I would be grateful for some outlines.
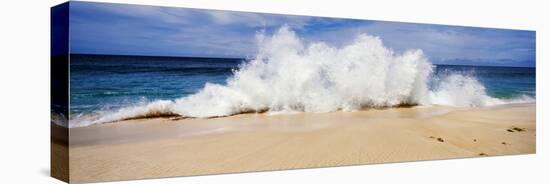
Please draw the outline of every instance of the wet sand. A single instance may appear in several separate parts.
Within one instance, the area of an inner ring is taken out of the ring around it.
[[[365,110],[352,112],[277,114],[244,114],[228,117],[208,119],[178,119],[162,118],[129,120],[121,122],[70,129],[70,174],[71,182],[88,182],[180,176],[306,168],[426,160],[536,153],[535,103],[530,104],[518,104],[481,108],[423,107]]]

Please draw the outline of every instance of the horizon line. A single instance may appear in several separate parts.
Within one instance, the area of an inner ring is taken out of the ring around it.
[[[231,57],[209,56],[185,56],[177,55],[179,56],[171,55],[153,55],[131,54],[109,54],[87,53],[71,53],[68,55],[85,55],[106,56],[114,56],[141,57],[155,57],[176,58],[201,58],[208,59],[206,58],[213,59],[226,59],[243,60],[247,60],[251,58],[243,57]],[[536,64],[535,66],[525,66],[503,65],[482,65],[460,64],[451,64],[431,63],[434,65],[438,65],[459,66],[470,66],[475,67],[473,66],[482,67],[508,67],[527,68],[536,68]]]

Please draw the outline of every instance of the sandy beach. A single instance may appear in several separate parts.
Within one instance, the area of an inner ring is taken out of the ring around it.
[[[536,153],[536,144],[535,103],[529,104],[513,104],[490,107],[464,108],[438,106],[363,110],[355,112],[277,114],[244,114],[227,117],[207,119],[188,119],[166,118],[140,119],[70,129],[70,182],[88,182],[180,176],[306,168],[424,160],[476,157]]]

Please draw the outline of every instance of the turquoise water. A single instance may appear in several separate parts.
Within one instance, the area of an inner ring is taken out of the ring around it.
[[[233,71],[243,59],[188,58],[169,57],[112,56],[104,55],[71,55],[70,99],[71,113],[82,113],[91,112],[102,109],[114,109],[137,103],[163,99],[174,99],[192,94],[203,88],[206,82],[223,84]]]

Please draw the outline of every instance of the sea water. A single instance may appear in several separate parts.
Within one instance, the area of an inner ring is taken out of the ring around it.
[[[263,112],[267,111],[280,112],[318,112],[351,111],[372,107],[391,107],[405,105],[490,106],[511,103],[533,102],[536,97],[535,68],[511,67],[441,65],[431,64],[422,51],[413,49],[398,54],[383,45],[382,39],[364,34],[359,36],[354,42],[342,47],[334,47],[325,43],[308,43],[302,40],[287,28],[282,28],[272,36],[258,35],[258,51],[255,56],[247,59],[217,58],[94,55],[72,54],[70,61],[70,128],[133,118],[164,116],[170,115],[199,118],[225,116],[246,112]]]

